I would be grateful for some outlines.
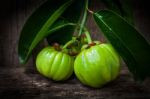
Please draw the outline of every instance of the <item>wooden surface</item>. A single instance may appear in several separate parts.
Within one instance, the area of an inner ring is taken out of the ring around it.
[[[100,89],[93,89],[82,85],[74,76],[69,80],[65,82],[59,83],[54,82],[45,78],[38,74],[35,68],[35,61],[36,53],[43,47],[44,43],[42,42],[34,51],[33,55],[25,66],[23,66],[18,62],[17,47],[18,41],[21,29],[23,25],[27,19],[36,8],[46,0],[5,0],[0,3],[0,41],[0,99],[47,99],[59,97],[66,99],[67,98],[74,98],[78,99],[82,98],[91,99],[91,98],[98,99],[150,99],[150,83],[149,79],[142,84],[135,83],[132,78],[125,65],[122,66],[122,70],[120,75],[118,79]],[[150,32],[149,28],[150,24],[150,16],[148,10],[149,6],[146,0],[132,0],[134,1],[133,7],[134,11],[135,24],[136,28],[140,31],[145,38],[150,42]],[[99,30],[94,23],[90,15],[87,24],[93,34],[91,36],[95,39],[105,40]],[[95,0],[92,5],[91,9],[95,10],[100,9],[104,9],[103,4],[99,3],[98,4],[99,0]],[[147,3],[142,2],[144,1]]]
[[[74,75],[68,80],[64,82],[55,82],[43,77],[44,76],[39,75],[39,73],[30,69],[24,68],[12,68],[14,69],[6,68],[0,68],[0,99],[51,99],[55,98],[64,99],[150,99],[150,80],[145,81],[143,84],[139,84],[134,82],[131,76],[128,72],[126,68],[124,67],[121,72],[119,77],[114,81],[110,83],[99,89],[95,89],[85,86],[84,86],[76,79]]]

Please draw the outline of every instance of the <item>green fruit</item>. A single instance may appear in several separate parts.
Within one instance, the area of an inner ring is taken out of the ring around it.
[[[105,84],[113,80],[118,76],[120,69],[120,60],[118,55],[110,44],[96,44],[98,45],[94,45],[89,48],[82,50],[82,52],[76,57],[74,65],[74,70],[77,77],[84,85],[86,85],[97,88],[101,87]]]
[[[53,47],[47,47],[42,50],[41,51],[38,55],[36,61],[36,66],[38,71],[43,75],[56,81],[66,80],[67,79],[72,75],[73,71],[73,67],[74,61],[73,57],[72,57],[67,54],[60,51],[55,50]]]

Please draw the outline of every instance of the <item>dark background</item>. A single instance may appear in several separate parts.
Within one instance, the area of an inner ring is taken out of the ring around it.
[[[35,58],[37,53],[40,49],[44,47],[45,43],[43,42],[35,49],[33,55],[30,59],[26,65],[21,65],[19,62],[17,52],[17,46],[20,33],[21,29],[22,29],[23,25],[27,19],[36,8],[46,0],[4,0],[0,2],[0,99],[27,99],[31,98],[40,99],[48,99],[53,97],[70,98],[72,97],[77,98],[89,98],[112,99],[150,99],[150,88],[149,79],[145,80],[144,83],[140,84],[136,83],[132,78],[132,76],[127,69],[124,63],[122,63],[122,69],[119,78],[113,82],[107,85],[100,89],[92,89],[88,87],[82,85],[74,76],[69,80],[64,83],[57,83],[45,78],[38,74],[35,68]],[[134,13],[135,25],[136,29],[141,32],[141,33],[150,43],[150,15],[149,6],[148,0],[132,0],[133,9]],[[105,39],[98,29],[92,19],[90,15],[87,24],[91,32],[93,33],[92,36],[94,39],[103,40]],[[98,0],[93,0],[91,9],[96,10],[101,9],[105,9],[104,5]]]

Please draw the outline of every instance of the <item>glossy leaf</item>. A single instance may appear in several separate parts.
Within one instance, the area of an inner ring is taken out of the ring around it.
[[[89,4],[89,0],[85,0],[85,5],[82,19],[80,25],[79,34],[78,35],[79,37],[82,33],[86,22],[88,13],[87,14],[87,9]]]
[[[85,0],[75,0],[71,6],[68,6],[70,7],[66,10],[58,21],[60,22],[58,23],[63,23],[64,21],[66,22],[78,24],[79,21],[85,6]],[[64,44],[69,41],[72,37],[74,32],[75,32],[76,28],[77,27],[72,25],[68,25],[64,27],[57,31],[55,32],[57,33],[50,34],[47,38],[47,39],[50,45],[51,44],[55,42],[59,43],[60,44]],[[50,30],[60,25],[58,24],[53,24],[55,25],[48,30]]]
[[[117,14],[111,11],[106,10],[102,10],[98,12],[93,14],[95,21],[104,34],[105,36],[118,52],[122,57],[126,63],[129,69],[133,74],[135,78],[140,80],[144,80],[145,78],[150,76],[150,45],[138,31],[131,25],[120,16]]]
[[[51,32],[47,32],[48,30],[52,25],[61,15],[67,8],[69,6],[70,6],[73,1],[73,0],[49,0],[46,2],[35,11],[29,18],[25,24],[21,32],[20,38],[19,41],[18,50],[19,58],[21,63],[26,63],[26,62],[31,54],[32,51],[38,43],[48,35],[48,33],[52,33]]]
[[[69,21],[62,20],[60,20],[56,22],[49,30],[50,31],[46,31],[51,35],[48,36],[47,39],[50,45],[56,42],[60,44],[64,44],[69,40],[70,40],[73,34],[73,30],[74,30],[76,26],[76,24],[72,23],[67,22]],[[55,32],[53,33],[50,34],[50,32]]]
[[[122,0],[122,6],[123,12],[123,16],[130,24],[134,25],[134,21],[133,10],[132,6],[133,6],[132,2],[134,1],[131,0]]]
[[[77,25],[73,23],[69,23],[68,21],[64,20],[57,20],[50,28],[47,32],[47,34],[50,34],[52,32],[58,31],[58,30],[67,26],[72,26],[73,27]]]
[[[132,0],[121,0],[123,1],[117,0],[101,0],[108,8],[108,9],[113,11],[119,14],[127,20],[130,24],[134,24],[133,12],[132,5]]]

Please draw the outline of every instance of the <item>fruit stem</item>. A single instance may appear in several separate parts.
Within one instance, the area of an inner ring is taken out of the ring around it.
[[[94,12],[88,8],[87,9],[90,14],[93,14]]]
[[[85,6],[84,10],[83,17],[81,24],[79,27],[80,27],[78,36],[80,37],[83,31],[84,26],[86,22],[87,16],[87,12],[88,4],[88,0],[85,0]]]
[[[59,44],[58,43],[54,43],[53,46],[55,49],[55,50],[60,51],[61,49]]]
[[[73,39],[67,42],[63,47],[63,49],[65,49],[76,41],[76,38],[73,38]]]
[[[92,40],[89,32],[86,27],[85,29],[84,27],[84,32],[86,36],[88,43],[89,44],[93,43],[92,42]]]

